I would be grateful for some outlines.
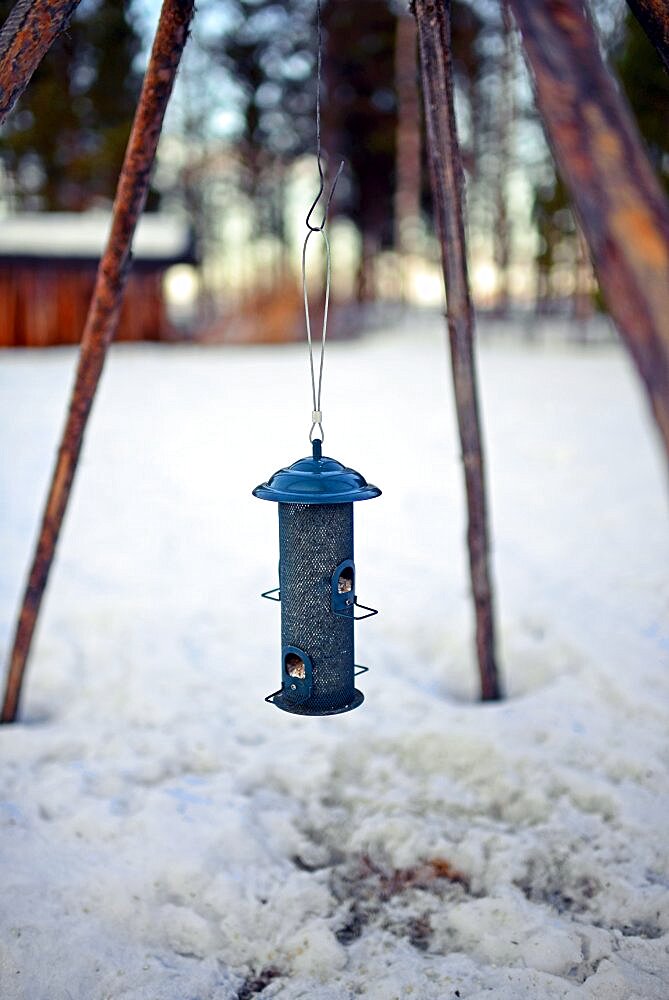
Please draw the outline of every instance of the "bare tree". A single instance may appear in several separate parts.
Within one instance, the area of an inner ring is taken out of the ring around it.
[[[456,405],[467,496],[469,561],[476,619],[476,641],[482,700],[494,700],[501,697],[501,686],[495,654],[493,593],[489,567],[489,549],[483,453],[477,395],[477,385],[473,345],[475,328],[473,308],[468,277],[464,220],[464,180],[454,112],[451,48],[450,0],[414,0],[412,7],[417,21],[430,171],[436,221],[442,252],[442,261],[447,294],[447,315]]]
[[[574,284],[572,300],[572,314],[580,327],[581,339],[585,339],[587,320],[591,317],[593,310],[592,287],[592,271],[587,243],[579,225],[576,223],[574,263]]]
[[[503,49],[500,61],[499,74],[499,88],[497,103],[497,134],[496,171],[494,181],[495,214],[494,231],[494,258],[499,278],[496,311],[500,316],[507,316],[509,308],[509,270],[511,259],[511,243],[510,220],[508,210],[508,186],[511,161],[511,148],[514,113],[513,74],[513,24],[506,0],[502,0],[502,35]]]
[[[394,199],[395,249],[402,256],[414,253],[417,248],[417,234],[421,212],[421,154],[420,99],[417,77],[417,47],[416,26],[408,12],[400,12],[397,17],[395,39],[395,84],[397,96],[397,130],[395,147],[396,167],[396,177]]]
[[[41,604],[54,556],[82,446],[86,427],[108,348],[117,327],[130,260],[132,239],[148,193],[150,175],[167,106],[194,10],[194,0],[163,0],[160,17],[114,201],[110,236],[98,269],[95,287],[82,337],[78,367],[68,412],[15,633],[1,718],[4,723],[15,721],[28,657]]]

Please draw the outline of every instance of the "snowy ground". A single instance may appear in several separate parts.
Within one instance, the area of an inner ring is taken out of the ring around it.
[[[304,453],[309,407],[304,350],[121,346],[113,351],[103,380],[34,651],[21,726],[1,730],[0,996],[5,1000],[250,1000],[299,1000],[494,998],[498,1000],[665,1000],[669,995],[668,574],[666,477],[637,383],[626,358],[613,346],[528,345],[484,337],[480,361],[492,493],[501,649],[510,699],[496,706],[476,705],[458,456],[441,324],[435,322],[330,348],[325,385],[326,452],[358,468],[384,491],[383,498],[356,506],[359,598],[383,612],[357,629],[358,658],[372,667],[361,683],[368,700],[352,714],[313,720],[284,715],[262,701],[279,683],[279,610],[257,596],[276,582],[276,508],[251,498],[251,487]],[[0,354],[0,643],[5,650],[76,359],[68,351]]]

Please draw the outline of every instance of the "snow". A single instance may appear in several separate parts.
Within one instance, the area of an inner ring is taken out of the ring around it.
[[[276,583],[277,509],[250,497],[252,487],[305,452],[310,411],[306,355],[302,347],[258,348],[123,345],[113,348],[96,403],[31,662],[22,724],[0,730],[1,801],[0,994],[4,1000],[224,1000],[257,996],[295,1000],[494,998],[498,1000],[664,1000],[669,993],[668,601],[666,475],[644,400],[628,359],[612,343],[588,347],[482,335],[480,367],[491,493],[501,657],[509,699],[497,705],[476,704],[459,464],[442,324],[433,318],[329,348],[323,394],[327,450],[384,489],[382,498],[355,506],[359,598],[383,613],[356,628],[366,704],[348,715],[309,720],[280,713],[262,700],[279,685],[279,609],[257,596]],[[65,349],[0,355],[0,552],[0,643],[7,646],[76,358]]]

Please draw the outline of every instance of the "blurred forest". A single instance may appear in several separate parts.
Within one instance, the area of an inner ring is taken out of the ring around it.
[[[165,129],[149,208],[186,218],[197,245],[198,265],[177,268],[169,288],[189,327],[206,338],[284,340],[301,334],[298,270],[305,215],[317,189],[315,161],[315,0],[201,0]],[[324,0],[323,143],[332,164],[347,161],[332,209],[335,302],[334,333],[347,327],[377,302],[438,305],[442,293],[437,249],[431,225],[413,19],[404,0]],[[585,318],[601,305],[585,247],[545,142],[513,25],[503,2],[456,0],[453,14],[457,109],[466,170],[471,271],[476,305],[500,317],[519,309]],[[84,0],[67,34],[54,45],[0,136],[4,213],[74,211],[109,208],[131,122],[156,5],[152,0]],[[669,190],[669,76],[623,1],[594,3],[605,51],[620,78],[663,183]],[[5,18],[13,3],[2,1],[0,15]]]
[[[66,32],[58,38],[35,73],[26,93],[4,127],[0,146],[4,171],[2,195],[8,210],[83,211],[110,201],[114,192],[143,75],[137,61],[143,44],[128,4],[101,0],[82,5]],[[14,5],[13,0],[1,0],[0,13],[3,23]]]

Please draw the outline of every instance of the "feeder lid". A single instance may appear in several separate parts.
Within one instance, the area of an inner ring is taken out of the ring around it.
[[[276,472],[267,482],[260,485],[253,491],[253,495],[259,498],[277,502],[311,504],[326,504],[347,503],[374,498],[381,494],[381,490],[365,481],[362,475],[331,458],[322,456],[320,440],[313,440],[313,456],[301,459],[289,466]]]

